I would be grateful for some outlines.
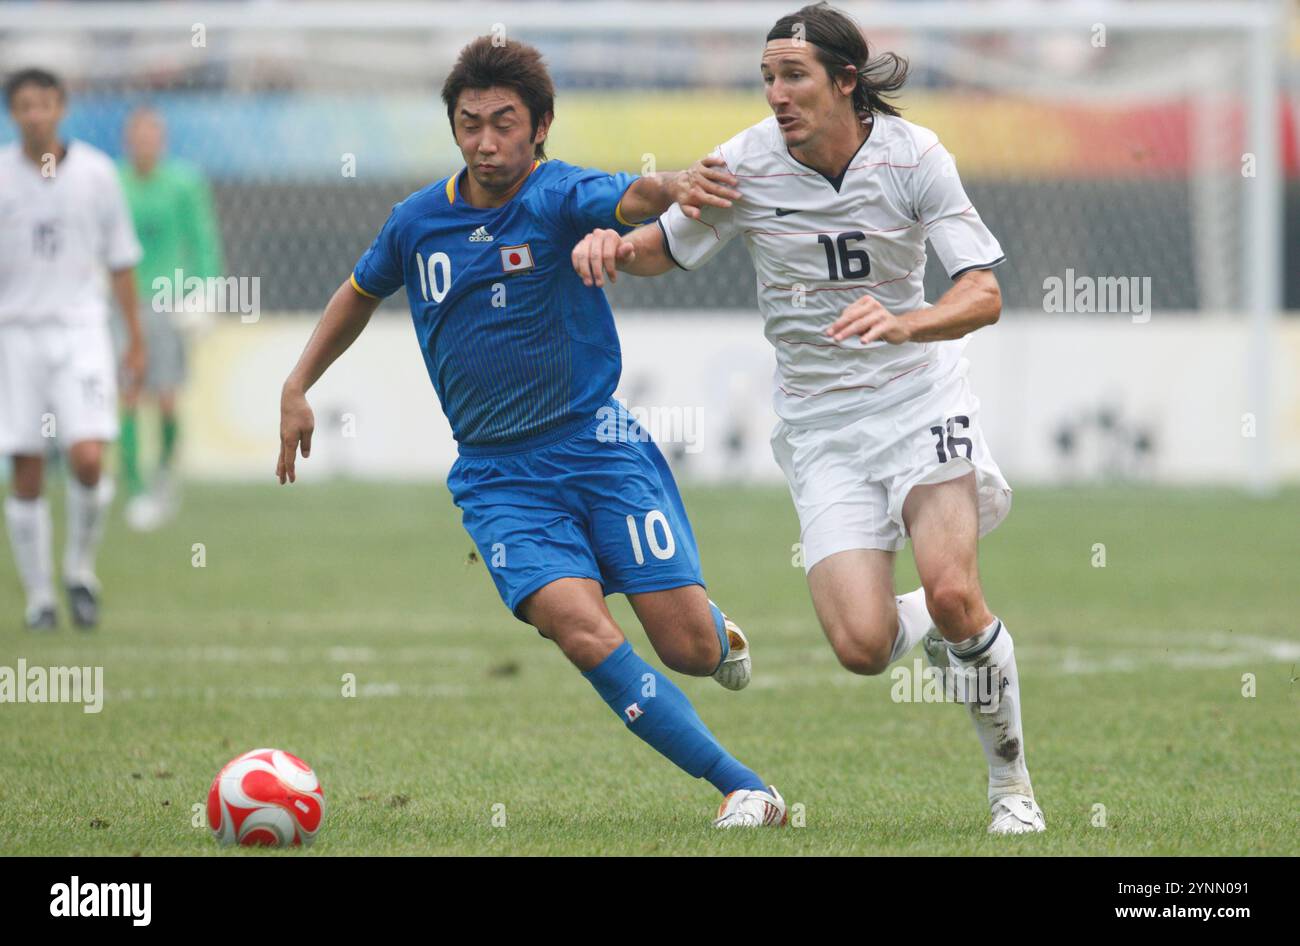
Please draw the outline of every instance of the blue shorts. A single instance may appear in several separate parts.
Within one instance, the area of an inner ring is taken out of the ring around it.
[[[534,443],[514,452],[464,446],[446,481],[464,523],[508,608],[515,614],[526,597],[550,582],[565,577],[589,578],[601,583],[605,595],[649,592],[703,583],[696,542],[671,471],[658,447],[618,402],[612,400],[576,432],[564,430],[551,442]]]

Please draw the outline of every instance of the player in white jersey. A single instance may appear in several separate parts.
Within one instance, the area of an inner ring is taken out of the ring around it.
[[[61,142],[57,131],[66,109],[66,94],[57,77],[33,68],[13,74],[5,83],[6,101],[21,141],[0,149],[0,455],[13,457],[12,489],[4,504],[7,528],[27,600],[26,625],[36,630],[56,627],[51,521],[43,489],[45,455],[52,438],[65,448],[70,472],[67,493],[67,534],[62,573],[73,622],[87,629],[98,623],[100,587],[95,572],[96,553],[113,490],[111,478],[102,472],[104,448],[117,434],[117,392],[113,348],[109,335],[105,269],[128,331],[127,383],[138,384],[145,362],[132,272],[141,254],[113,164],[106,155],[81,141]]]
[[[923,638],[930,661],[984,684],[967,703],[989,765],[990,832],[1021,833],[1045,829],[1025,765],[1017,673],[1011,636],[985,603],[978,574],[977,538],[995,527],[1009,511],[1011,492],[984,441],[962,351],[966,334],[998,320],[1002,301],[993,269],[1004,255],[964,192],[951,157],[933,132],[904,120],[884,96],[903,86],[907,64],[891,53],[873,59],[860,29],[844,14],[821,3],[783,17],[770,32],[760,65],[774,115],[719,146],[713,180],[733,188],[727,207],[671,208],[657,223],[621,237],[611,230],[595,231],[573,250],[573,264],[585,281],[599,285],[620,270],[640,275],[699,268],[735,236],[742,235],[757,272],[759,304],[776,357],[774,405],[780,419],[771,440],[800,516],[803,558],[816,613],[841,664],[855,673],[879,674]],[[910,536],[923,589],[895,597],[894,557]],[[922,295],[928,240],[954,284],[933,306]]]

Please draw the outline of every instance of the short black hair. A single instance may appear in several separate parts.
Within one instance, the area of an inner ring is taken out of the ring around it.
[[[466,89],[479,90],[494,87],[509,88],[516,92],[529,110],[532,134],[536,136],[540,123],[547,115],[553,115],[555,93],[553,83],[540,52],[536,48],[515,40],[501,42],[490,36],[482,36],[462,49],[442,88],[442,98],[455,136],[455,110],[460,94]],[[545,159],[544,142],[537,142],[534,149],[535,157]]]
[[[66,90],[61,80],[53,73],[40,68],[31,67],[19,70],[9,75],[5,82],[4,88],[6,105],[12,108],[13,101],[18,91],[24,86],[33,85],[43,88],[56,90],[61,100],[66,100]]]
[[[867,40],[860,28],[850,16],[824,2],[807,5],[794,13],[781,17],[767,34],[767,41],[779,39],[800,39],[815,47],[817,60],[824,66],[832,79],[841,77],[852,69],[858,80],[852,96],[855,110],[858,114],[875,113],[897,116],[900,108],[886,100],[902,88],[908,78],[908,62],[893,52],[887,52],[873,57]]]

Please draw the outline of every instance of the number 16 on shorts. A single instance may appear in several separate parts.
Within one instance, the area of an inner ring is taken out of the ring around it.
[[[972,440],[966,437],[957,436],[957,428],[965,429],[970,427],[969,417],[965,415],[955,415],[947,419],[944,425],[930,427],[930,433],[936,437],[935,447],[940,463],[946,463],[950,457],[960,457],[964,448],[964,456],[968,461],[973,458],[974,446]],[[947,450],[945,452],[945,434]]]
[[[645,545],[656,559],[667,560],[672,558],[677,548],[667,517],[660,510],[654,509],[647,513],[639,523],[635,515],[626,515],[626,522],[636,565],[642,565],[646,562],[642,541],[642,530],[644,533]]]

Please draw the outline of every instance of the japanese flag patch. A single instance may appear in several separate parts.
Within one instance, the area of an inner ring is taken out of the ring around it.
[[[503,270],[506,274],[529,271],[535,267],[529,244],[517,246],[500,247],[500,254]]]
[[[639,706],[639,704],[634,702],[624,710],[624,714],[630,723],[644,715],[644,711]]]

